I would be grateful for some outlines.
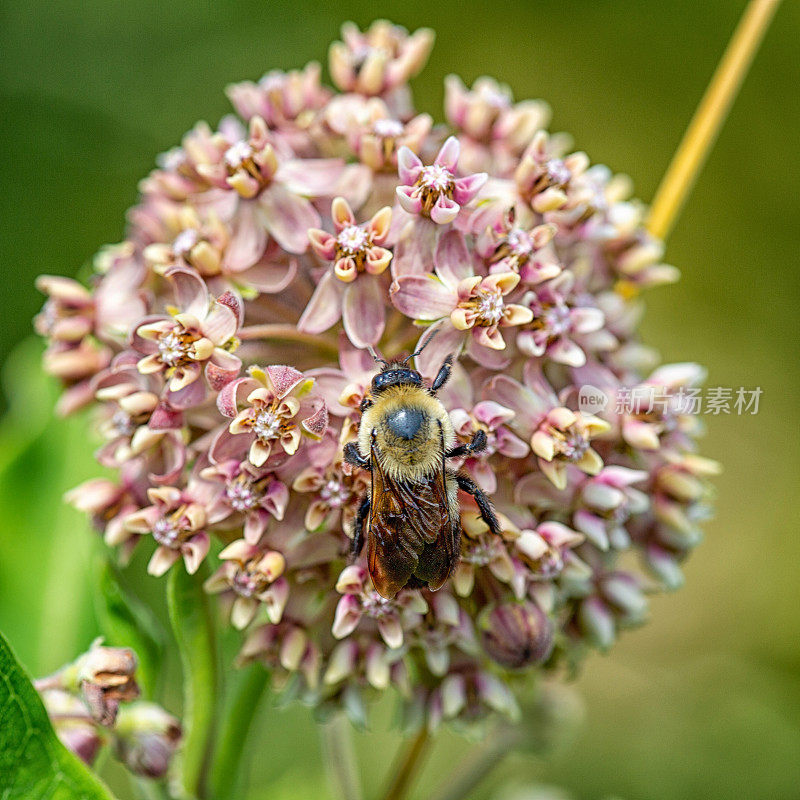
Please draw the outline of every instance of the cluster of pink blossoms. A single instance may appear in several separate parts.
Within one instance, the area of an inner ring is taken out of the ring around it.
[[[548,111],[542,101],[514,102],[507,88],[485,77],[468,90],[455,76],[446,81],[445,126],[414,110],[408,82],[426,62],[433,37],[379,21],[363,33],[348,25],[330,52],[330,71],[339,93],[321,85],[318,65],[232,86],[227,90],[238,116],[225,117],[215,130],[200,122],[142,183],[124,242],[99,253],[91,289],[65,278],[43,277],[38,284],[49,296],[36,328],[48,339],[44,368],[64,381],[63,413],[93,403],[104,442],[97,459],[119,478],[92,480],[71,492],[71,502],[90,513],[105,541],[125,555],[146,547],[153,576],[212,563],[206,588],[228,605],[231,624],[244,631],[241,661],[260,660],[271,668],[276,686],[292,687],[312,703],[358,709],[367,696],[392,688],[402,699],[409,720],[471,722],[495,712],[516,715],[519,679],[573,664],[591,647],[607,649],[621,630],[645,619],[648,592],[681,584],[680,564],[698,540],[714,463],[695,454],[698,423],[677,401],[627,414],[614,400],[625,389],[652,385],[676,398],[702,381],[702,369],[687,363],[653,369],[658,359],[637,339],[640,289],[675,280],[676,270],[661,263],[662,246],[643,229],[643,205],[629,198],[629,181],[565,149],[565,138],[545,133]],[[408,352],[435,329],[438,333],[416,363],[429,379],[447,355],[456,355],[452,379],[440,394],[461,442],[485,431],[489,446],[460,465],[492,497],[502,534],[489,533],[470,497],[462,494],[463,555],[451,579],[439,592],[405,589],[390,601],[374,592],[362,557],[352,564],[347,556],[356,508],[369,482],[368,474],[343,462],[343,447],[357,436],[360,403],[376,367],[366,348],[374,345],[386,358]],[[610,403],[594,415],[579,410],[579,392],[585,384],[603,391]]]

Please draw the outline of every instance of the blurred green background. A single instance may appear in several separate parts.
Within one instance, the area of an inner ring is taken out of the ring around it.
[[[442,78],[452,70],[469,82],[485,73],[510,84],[517,98],[542,97],[553,106],[553,130],[567,130],[594,161],[631,174],[644,200],[651,196],[745,4],[737,0],[649,3],[632,0],[580,2],[507,0],[503,3],[341,2],[325,8],[302,1],[180,2],[85,0],[3,0],[0,20],[2,311],[0,346],[8,408],[0,435],[0,626],[34,675],[53,669],[87,646],[96,630],[90,591],[94,542],[82,517],[59,502],[62,491],[95,473],[83,420],[57,421],[51,417],[54,389],[38,372],[30,319],[42,303],[32,282],[38,273],[74,274],[100,245],[121,239],[125,209],[135,200],[137,182],[199,117],[214,123],[229,110],[222,90],[228,82],[324,58],[341,22],[385,16],[412,29],[427,24],[439,35],[428,69],[414,83],[418,105],[441,120]],[[581,798],[794,798],[800,796],[800,562],[798,423],[798,279],[800,171],[796,142],[800,111],[800,6],[783,3],[707,166],[668,244],[668,260],[682,269],[682,282],[650,293],[644,335],[669,360],[695,360],[709,366],[709,385],[764,389],[757,416],[711,417],[703,452],[723,462],[716,517],[686,570],[687,584],[677,595],[656,598],[648,626],[624,637],[607,657],[591,657],[577,685],[585,700],[585,722],[576,736],[545,762],[513,755],[473,797],[486,799],[506,780],[559,783]],[[302,709],[262,717],[254,740],[253,797],[298,800],[325,794],[311,715]],[[379,786],[396,742],[381,716],[372,733],[357,736],[368,789]],[[438,742],[414,795],[424,799],[445,774],[442,765],[468,752],[465,741],[448,733]],[[164,584],[146,576],[138,559],[129,570],[138,588],[160,609]]]

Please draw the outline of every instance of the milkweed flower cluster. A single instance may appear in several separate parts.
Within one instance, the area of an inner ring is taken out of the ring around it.
[[[240,659],[269,665],[275,683],[323,708],[341,706],[358,719],[369,696],[391,689],[401,698],[409,724],[472,723],[496,712],[517,715],[516,690],[526,677],[576,664],[589,648],[609,648],[621,630],[645,619],[649,592],[681,584],[681,564],[697,541],[716,464],[696,454],[697,421],[676,403],[634,414],[614,412],[613,398],[626,387],[653,384],[674,395],[701,382],[703,370],[690,363],[652,369],[658,359],[637,337],[641,290],[677,278],[643,224],[643,205],[630,198],[629,181],[566,147],[566,137],[547,134],[548,108],[541,100],[515,103],[508,88],[482,77],[470,90],[456,77],[446,79],[445,125],[415,111],[408,82],[426,62],[433,34],[406,31],[381,20],[362,33],[350,24],[330,50],[330,72],[338,92],[322,85],[317,64],[228,88],[236,113],[212,128],[200,122],[142,183],[124,243],[100,251],[90,289],[64,277],[39,279],[48,300],[35,325],[48,340],[44,367],[63,381],[62,412],[93,403],[104,442],[97,459],[119,476],[92,480],[70,492],[69,500],[89,513],[106,542],[128,557],[135,547],[148,549],[152,575],[211,564],[206,588],[230,609],[230,624],[245,631]],[[356,509],[369,483],[368,474],[345,463],[342,448],[357,436],[360,403],[376,370],[368,346],[390,357],[410,351],[435,332],[415,365],[429,380],[448,354],[456,357],[452,379],[440,394],[461,443],[483,431],[488,447],[456,463],[492,496],[502,533],[490,534],[470,497],[461,495],[462,554],[453,576],[438,593],[407,588],[389,601],[376,594],[363,561],[347,558]],[[613,401],[593,414],[580,409],[579,394],[583,385],[595,386]]]

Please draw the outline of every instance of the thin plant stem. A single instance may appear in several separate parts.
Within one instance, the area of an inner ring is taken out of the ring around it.
[[[289,341],[314,346],[331,355],[338,356],[338,347],[324,336],[302,332],[292,325],[274,324],[262,324],[243,327],[238,333],[238,337],[243,341],[249,341],[261,339],[280,341]]]
[[[242,763],[246,750],[246,740],[261,699],[268,684],[269,674],[261,664],[255,663],[241,671],[231,692],[231,697],[225,708],[223,721],[217,736],[217,745],[209,772],[211,795],[216,800],[224,800],[241,797],[242,771]]]
[[[323,755],[325,767],[334,797],[340,800],[363,800],[363,791],[361,786],[358,765],[352,739],[352,729],[350,723],[342,714],[338,714],[329,722],[321,727],[321,731]]]
[[[660,184],[653,201],[647,222],[647,228],[653,236],[663,239],[669,234],[722,126],[758,48],[781,0],[751,0],[742,17],[672,160]]]
[[[435,796],[435,800],[462,800],[470,796],[472,791],[494,770],[511,751],[512,747],[518,740],[518,734],[510,730],[499,733],[476,753],[469,756],[464,762],[460,763]]]
[[[432,742],[428,729],[423,726],[408,747],[399,764],[398,769],[394,771],[394,775],[385,796],[385,800],[404,800],[408,793],[415,777],[422,764],[423,758],[429,750]]]
[[[202,584],[209,571],[204,562],[196,575],[189,575],[184,569],[177,567],[170,571],[167,589],[169,615],[181,659],[183,675],[185,736],[181,750],[180,765],[180,781],[183,792],[189,797],[203,800],[208,797],[207,774],[215,731],[218,682],[216,632],[207,594],[203,590]]]

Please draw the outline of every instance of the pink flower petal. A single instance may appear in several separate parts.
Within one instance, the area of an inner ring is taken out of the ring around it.
[[[259,200],[263,221],[270,233],[282,248],[291,253],[300,254],[305,252],[308,246],[308,238],[307,233],[309,228],[319,228],[321,218],[309,200],[293,193],[279,183],[274,183],[261,193]]]
[[[273,294],[281,292],[291,284],[297,272],[297,262],[294,258],[286,263],[263,260],[251,267],[239,277],[242,282],[262,293]]]
[[[391,264],[391,270],[393,277],[398,278],[404,275],[420,275],[433,271],[433,253],[436,243],[438,232],[437,226],[427,218],[419,217],[409,219],[406,215],[402,215],[406,220],[400,229]],[[401,218],[401,214],[396,214],[395,218]]]
[[[454,287],[463,279],[474,275],[473,259],[462,234],[454,230],[450,230],[442,235],[437,245],[434,260],[436,271],[444,282]]]
[[[484,172],[470,175],[456,180],[454,186],[453,199],[460,205],[465,205],[471,201],[480,191],[486,183],[488,179],[488,174]]]
[[[168,270],[165,276],[172,284],[175,293],[176,303],[181,312],[190,314],[200,319],[206,315],[208,307],[209,297],[208,287],[198,273],[193,270],[179,267]]]
[[[424,376],[429,378],[435,376],[445,359],[449,355],[458,355],[463,344],[464,338],[463,333],[453,328],[448,320],[444,320],[429,327],[423,334],[414,349],[419,349],[420,344],[437,330],[436,334],[422,352],[415,359],[416,369]]]
[[[212,390],[217,391],[236,378],[241,368],[242,364],[241,360],[236,356],[217,348],[211,360],[206,364],[205,375],[208,384]]]
[[[266,247],[268,235],[267,231],[258,218],[256,201],[242,200],[238,206],[236,214],[231,222],[231,239],[225,251],[223,265],[230,271],[239,272],[255,264],[262,256]]]
[[[341,177],[345,166],[343,161],[339,159],[296,159],[282,163],[276,176],[276,182],[282,183],[291,194],[306,195],[310,197],[330,196],[337,182]]]
[[[320,333],[327,330],[338,322],[342,314],[342,298],[346,285],[335,276],[329,269],[322,277],[313,294],[297,325],[298,330],[309,333]]]
[[[410,214],[416,215],[420,213],[422,209],[422,201],[418,193],[415,188],[406,186],[398,186],[395,191],[399,203],[404,210]]]
[[[434,275],[408,275],[400,277],[391,284],[390,291],[390,297],[394,306],[405,315],[417,320],[428,321],[436,320],[449,315],[457,303],[457,294]]]
[[[349,339],[356,347],[361,348],[377,344],[384,332],[385,320],[385,298],[380,280],[363,276],[345,288],[342,313],[343,325]]]
[[[460,144],[458,139],[454,136],[450,136],[443,144],[438,153],[435,160],[435,164],[443,166],[451,172],[454,172],[456,169],[460,152]]]
[[[209,339],[217,346],[224,345],[235,335],[238,328],[238,318],[230,306],[216,301],[213,305],[207,317],[201,325],[203,335]]]
[[[419,158],[410,148],[403,146],[397,152],[398,173],[401,183],[410,186],[414,184],[419,177],[423,167],[422,161]]]
[[[430,217],[436,223],[442,225],[449,224],[455,219],[461,207],[455,201],[441,194],[431,210]]]

